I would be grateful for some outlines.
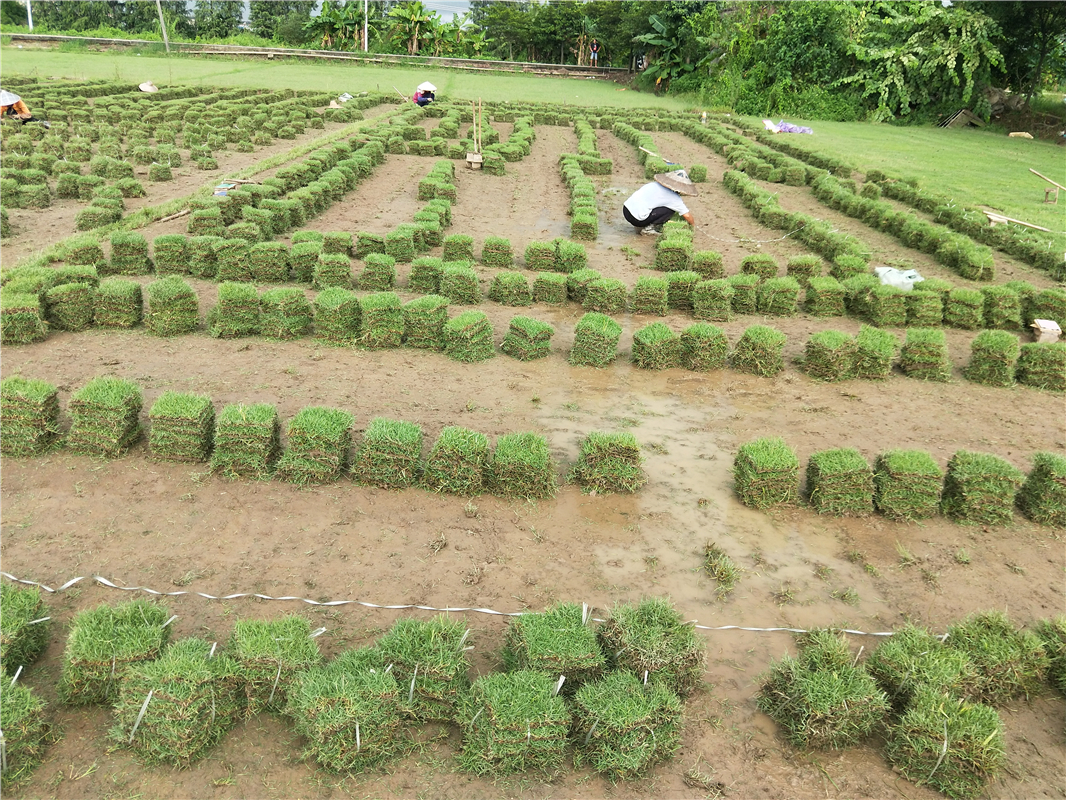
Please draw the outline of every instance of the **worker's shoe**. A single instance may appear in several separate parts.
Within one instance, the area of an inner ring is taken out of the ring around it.
[[[655,236],[660,235],[662,231],[660,226],[656,225],[650,225],[640,229],[640,234],[647,236]]]

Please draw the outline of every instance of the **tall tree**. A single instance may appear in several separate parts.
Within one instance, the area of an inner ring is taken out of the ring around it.
[[[249,20],[251,29],[254,34],[266,39],[275,39],[279,23],[290,16],[300,16],[309,19],[311,12],[317,4],[314,0],[250,0],[249,6],[250,12]]]
[[[196,36],[202,39],[210,39],[225,38],[237,34],[243,15],[243,0],[196,0],[194,12],[194,17]]]
[[[116,7],[119,3],[108,0],[87,0],[83,2],[75,2],[71,0],[62,0],[53,2],[35,3],[32,8],[35,26],[51,30],[64,30],[79,31],[90,30],[102,27],[117,27]]]
[[[404,44],[409,55],[418,54],[423,38],[431,38],[433,29],[439,25],[440,17],[436,12],[426,8],[420,0],[411,0],[399,4],[390,9],[389,16],[393,21],[392,38],[396,41]]]
[[[118,9],[118,27],[133,34],[146,32],[159,33],[159,18],[155,0],[125,0]],[[184,0],[165,0],[161,4],[168,33],[186,36],[193,33],[189,20],[187,6]]]
[[[1051,2],[1035,0],[1025,2],[967,3],[967,7],[976,7],[999,23],[1003,36],[1000,46],[1004,61],[1001,74],[1007,87],[1019,94],[1024,94],[1029,102],[1049,82],[1066,82],[1066,4],[1058,0]]]

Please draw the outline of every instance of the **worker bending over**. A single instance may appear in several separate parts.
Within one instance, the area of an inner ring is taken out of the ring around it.
[[[644,185],[630,196],[623,205],[623,215],[627,222],[636,227],[642,235],[656,235],[661,232],[663,224],[672,218],[675,213],[679,214],[689,225],[694,226],[694,217],[682,199],[682,195],[698,196],[698,192],[684,169],[656,175],[653,182]]]

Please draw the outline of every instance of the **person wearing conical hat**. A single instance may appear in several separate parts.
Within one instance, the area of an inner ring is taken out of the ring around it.
[[[661,232],[662,225],[673,217],[675,213],[680,215],[690,226],[694,226],[694,218],[681,195],[698,196],[698,191],[684,169],[667,173],[655,174],[653,182],[644,185],[630,196],[623,205],[623,217],[643,235],[656,235]]]
[[[432,84],[428,82],[424,82],[417,87],[413,100],[417,105],[422,106],[427,105],[435,100],[435,95],[436,87]]]
[[[36,121],[26,104],[19,95],[4,90],[0,90],[0,117],[12,116],[23,123]]]

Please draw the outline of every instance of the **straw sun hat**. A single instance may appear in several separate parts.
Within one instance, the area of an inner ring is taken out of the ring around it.
[[[685,170],[681,169],[672,172],[659,174],[654,175],[654,180],[661,185],[681,195],[698,196],[698,191]]]
[[[156,87],[151,81],[147,81],[139,85],[139,89],[144,92],[153,93],[159,91],[158,87]]]

